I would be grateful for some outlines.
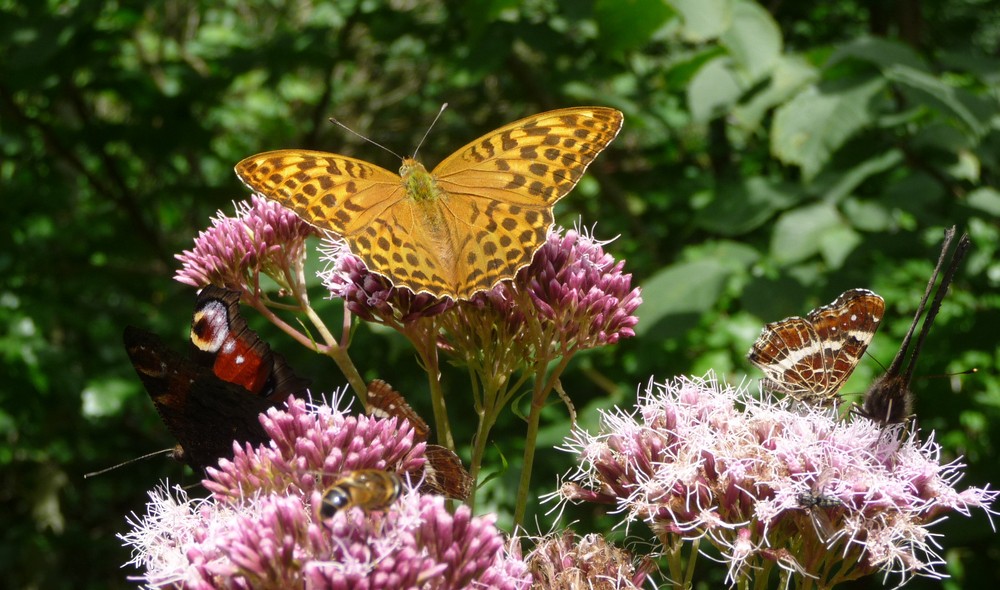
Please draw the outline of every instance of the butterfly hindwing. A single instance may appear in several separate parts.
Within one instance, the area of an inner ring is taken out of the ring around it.
[[[473,488],[473,481],[457,454],[442,445],[425,444],[426,463],[421,473],[414,473],[415,477],[422,478],[421,491],[437,494],[460,500],[466,500]],[[426,422],[422,419],[396,390],[383,380],[375,379],[368,384],[368,414],[380,418],[395,418],[409,422],[414,431],[414,443],[427,442],[430,430]]]
[[[155,334],[129,326],[124,335],[126,350],[138,375],[150,396],[162,420],[181,447],[174,457],[199,470],[215,464],[219,457],[232,457],[234,440],[257,445],[267,441],[267,436],[259,422],[258,415],[273,404],[264,399],[249,395],[243,387],[220,379],[210,370],[171,350]]]

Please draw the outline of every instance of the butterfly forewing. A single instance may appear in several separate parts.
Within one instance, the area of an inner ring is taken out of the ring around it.
[[[455,452],[440,445],[426,444],[425,449],[426,463],[421,471],[412,475],[422,480],[421,492],[438,494],[465,501],[471,492],[474,482]],[[396,418],[409,422],[414,431],[414,442],[419,443],[427,441],[430,431],[428,424],[422,419],[396,390],[383,380],[375,379],[368,384],[368,414],[381,418]]]
[[[428,425],[412,408],[405,400],[400,393],[395,390],[386,381],[379,379],[374,379],[368,385],[367,397],[369,406],[369,415],[381,418],[391,418],[395,417],[409,422],[414,431],[414,437],[417,442],[423,442],[427,440],[430,430]]]
[[[366,162],[332,154],[300,150],[269,152],[245,159],[236,166],[237,174],[251,189],[294,210],[310,224],[332,231],[348,242],[351,252],[362,259],[369,271],[385,276],[393,285],[440,297],[466,299],[509,278],[531,261],[553,223],[552,206],[575,186],[590,163],[615,137],[623,124],[620,111],[601,107],[580,107],[547,112],[511,123],[462,147],[430,172],[413,159],[405,159],[400,176]]]
[[[853,289],[844,293],[830,305],[819,308],[810,313],[807,319],[814,328],[818,339],[823,349],[821,357],[824,361],[824,387],[835,391],[841,387],[854,371],[877,330],[885,309],[884,299],[870,291],[862,289]]]
[[[235,169],[238,176],[249,188],[293,210],[307,222],[322,229],[330,230],[346,239],[361,232],[388,207],[405,197],[405,191],[399,175],[368,162],[340,155],[318,151],[286,149],[266,152],[247,158],[238,163]]]
[[[622,128],[623,116],[618,110],[601,107],[577,107],[546,112],[513,122],[467,144],[439,164],[432,173],[448,194],[501,201],[526,207],[550,206],[573,189],[595,157],[608,146]],[[468,178],[477,178],[476,184],[469,184]]]

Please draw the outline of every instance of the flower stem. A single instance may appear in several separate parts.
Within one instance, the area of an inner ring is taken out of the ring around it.
[[[540,368],[535,380],[535,384],[528,421],[522,470],[515,506],[514,521],[515,527],[523,523],[530,486],[534,455],[536,450],[541,411],[544,407],[547,398],[570,359],[569,355],[561,357],[559,363],[546,380],[544,374],[546,363],[537,364]]]

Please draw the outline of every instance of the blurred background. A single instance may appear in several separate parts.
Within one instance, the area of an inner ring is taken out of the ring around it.
[[[624,111],[625,128],[572,194],[555,207],[559,224],[595,227],[644,290],[637,338],[575,357],[562,381],[586,426],[594,428],[597,408],[633,402],[636,388],[649,380],[714,371],[732,384],[759,375],[744,358],[763,324],[828,303],[849,287],[873,288],[888,302],[884,324],[844,393],[853,401],[894,356],[930,275],[945,227],[956,223],[974,243],[919,357],[914,384],[920,427],[969,465],[963,485],[998,483],[1000,320],[1000,2],[986,0],[793,2],[621,0],[268,2],[0,0],[0,375],[0,569],[8,588],[129,588],[129,555],[117,538],[157,482],[197,483],[180,465],[157,457],[84,481],[82,474],[173,444],[123,352],[121,333],[128,323],[152,330],[184,349],[195,291],[172,280],[180,253],[218,210],[233,214],[233,202],[249,196],[231,170],[236,161],[263,150],[294,147],[336,151],[396,170],[396,158],[327,122],[330,116],[399,153],[410,154],[444,101],[450,104],[420,152],[429,168],[463,144],[507,122],[548,109],[593,103]],[[1000,579],[1000,541],[981,512],[968,519],[955,514],[936,528],[950,581],[915,580],[913,588],[977,588]],[[428,417],[426,379],[405,339],[362,324],[349,352],[364,376],[388,379]],[[510,521],[525,422],[507,411],[498,426],[486,471],[511,465],[482,492],[479,507]],[[550,493],[573,459],[553,448],[570,429],[566,409],[556,402],[546,411],[533,480],[538,494]],[[322,393],[345,384],[334,364],[305,350],[247,310],[248,320]],[[472,413],[461,371],[445,369],[453,425]],[[581,530],[608,529],[615,518],[587,506],[566,516]],[[707,565],[699,587],[715,587],[725,574]],[[545,506],[528,515],[545,531],[553,524]],[[338,318],[338,303],[322,301],[320,312]],[[975,376],[941,377],[976,366]],[[854,587],[882,587],[880,575]]]

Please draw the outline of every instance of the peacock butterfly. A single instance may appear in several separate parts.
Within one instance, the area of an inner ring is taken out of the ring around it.
[[[282,356],[276,353],[250,329],[239,311],[239,293],[208,285],[199,293],[191,329],[192,355],[186,356],[169,349],[157,335],[132,326],[125,328],[124,341],[128,355],[165,425],[178,441],[173,457],[198,470],[215,465],[220,457],[233,457],[233,443],[264,444],[268,438],[258,419],[259,414],[284,402],[290,395],[304,393],[308,382],[295,375]]]

